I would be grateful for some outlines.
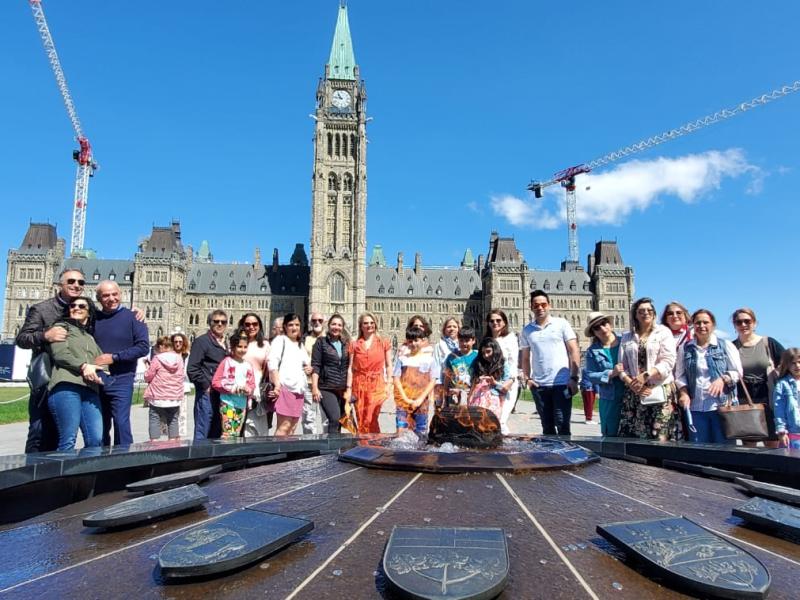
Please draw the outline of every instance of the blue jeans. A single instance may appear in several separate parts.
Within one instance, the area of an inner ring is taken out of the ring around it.
[[[51,391],[48,397],[48,405],[55,421],[58,432],[58,451],[72,450],[75,446],[79,427],[82,433],[85,447],[100,447],[102,442],[102,418],[100,400],[97,394],[89,387],[71,383],[59,383]]]
[[[31,391],[29,398],[29,426],[25,449],[25,453],[47,452],[55,450],[58,445],[58,431],[48,404],[48,391],[46,385],[34,391]]]
[[[219,394],[213,391],[209,391],[197,390],[195,394],[194,415],[195,430],[194,431],[194,440],[213,439],[219,439],[222,431],[221,425],[220,402]]]
[[[532,392],[540,418],[544,435],[571,435],[570,423],[572,407],[572,397],[566,385],[556,385],[554,386],[544,386],[533,388]]]
[[[428,425],[428,415],[427,410],[420,410],[421,407],[410,412],[407,408],[396,407],[396,426],[398,430],[411,428],[417,436],[421,437],[425,436]]]
[[[691,411],[693,424],[696,431],[689,430],[689,440],[692,442],[705,443],[729,443],[734,442],[726,439],[722,428],[720,419],[716,410],[710,411]]]
[[[114,445],[128,445],[133,443],[130,418],[133,388],[133,375],[128,376],[122,375],[115,378],[114,384],[106,388],[100,387],[100,395],[103,417],[103,446],[111,446],[111,438],[110,434],[113,420]]]

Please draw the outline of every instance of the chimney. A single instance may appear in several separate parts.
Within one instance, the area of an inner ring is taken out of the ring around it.
[[[397,256],[397,269],[398,275],[402,275],[403,271],[403,253],[399,252]]]
[[[259,247],[255,247],[254,252],[254,260],[253,264],[254,268],[261,266],[261,254],[260,249]]]
[[[421,253],[417,252],[416,254],[415,252],[415,264],[414,268],[415,274],[419,276],[421,273],[422,266],[421,261]]]
[[[273,252],[272,267],[273,272],[277,272],[279,264],[279,256],[278,249],[274,248]]]

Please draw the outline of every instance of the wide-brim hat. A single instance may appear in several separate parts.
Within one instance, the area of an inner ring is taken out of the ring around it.
[[[594,311],[589,314],[588,322],[584,331],[586,337],[589,338],[593,337],[592,330],[594,326],[603,321],[607,321],[612,322],[611,318],[607,315],[602,312],[598,311]]]

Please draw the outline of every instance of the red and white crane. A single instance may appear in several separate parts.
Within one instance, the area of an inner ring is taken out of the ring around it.
[[[577,233],[576,200],[576,176],[589,172],[599,167],[615,162],[620,159],[645,150],[730,118],[757,107],[786,96],[800,90],[800,79],[792,83],[729,108],[721,110],[633,144],[629,145],[589,162],[573,166],[555,173],[551,179],[546,181],[531,181],[527,188],[534,193],[535,198],[541,198],[545,187],[558,183],[565,188],[569,247],[568,261],[579,262],[579,253]]]
[[[29,0],[35,21],[58,86],[79,145],[79,149],[73,151],[73,158],[77,163],[77,169],[74,196],[70,250],[72,255],[83,249],[86,220],[86,211],[88,203],[88,194],[89,178],[93,175],[97,165],[94,160],[90,143],[84,133],[71,95],[66,80],[43,10],[40,0]]]

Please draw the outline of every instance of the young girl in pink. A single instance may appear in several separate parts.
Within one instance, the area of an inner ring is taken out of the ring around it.
[[[179,407],[184,395],[184,380],[185,374],[183,358],[173,350],[172,340],[167,336],[163,336],[156,341],[156,351],[143,378],[148,384],[143,396],[149,407],[149,434],[151,441],[161,438],[162,428],[166,426],[169,439],[177,439],[179,435]]]
[[[252,365],[243,359],[247,351],[249,342],[247,336],[238,330],[229,340],[230,346],[230,353],[219,365],[212,380],[212,388],[220,393],[220,406],[222,429],[222,439],[231,439],[239,436],[244,420],[247,400],[254,395],[256,389],[254,371]]]

